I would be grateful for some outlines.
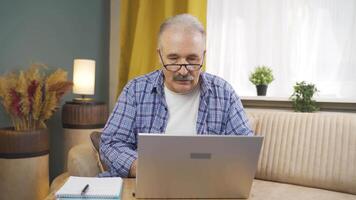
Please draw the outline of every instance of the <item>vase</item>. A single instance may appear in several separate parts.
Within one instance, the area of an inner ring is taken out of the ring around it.
[[[44,129],[27,131],[16,131],[12,128],[2,128],[0,132],[0,189],[1,187],[0,199],[28,199],[32,200],[43,199],[48,195],[49,189],[49,137],[48,130]]]
[[[256,85],[257,93],[258,96],[266,96],[268,85]]]

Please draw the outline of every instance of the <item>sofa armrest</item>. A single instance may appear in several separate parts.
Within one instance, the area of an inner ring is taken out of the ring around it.
[[[82,144],[74,146],[69,152],[68,155],[68,160],[67,164],[68,170],[68,174],[71,176],[79,176],[90,177],[97,176],[100,172],[100,170],[97,162],[98,162],[97,154],[96,152],[90,144]]]

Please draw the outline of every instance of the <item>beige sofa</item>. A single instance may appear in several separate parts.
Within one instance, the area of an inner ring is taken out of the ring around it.
[[[247,110],[251,124],[257,135],[262,135],[265,137],[256,174],[256,178],[253,183],[251,194],[249,199],[253,200],[282,199],[294,200],[305,199],[352,199],[356,200],[356,114],[338,113],[298,113],[287,111]],[[90,176],[94,176],[100,172],[99,164],[97,160],[96,151],[90,146],[84,145],[74,147],[70,152],[68,160],[68,172],[60,176],[52,183],[51,190],[54,191],[61,185],[68,175]]]

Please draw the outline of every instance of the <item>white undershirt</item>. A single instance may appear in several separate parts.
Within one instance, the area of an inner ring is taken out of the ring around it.
[[[191,135],[196,135],[197,133],[196,125],[198,113],[199,104],[200,96],[200,90],[198,86],[192,91],[186,94],[182,94],[176,93],[170,90],[165,86],[164,87],[165,97],[168,108],[168,121],[165,133],[168,134]]]

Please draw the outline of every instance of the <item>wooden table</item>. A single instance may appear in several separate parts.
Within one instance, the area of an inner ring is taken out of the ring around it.
[[[135,190],[136,183],[136,179],[134,178],[124,178],[123,185],[122,195],[120,200],[136,200],[136,199],[133,195],[133,194]],[[45,200],[56,200],[55,196],[55,192],[56,191],[62,186],[62,185],[58,185],[58,187],[57,189],[56,187],[54,192],[51,192],[47,197]],[[63,184],[64,184],[65,181],[63,181]],[[155,200],[153,199],[148,199],[151,200]],[[183,199],[186,200],[190,200],[188,199]],[[168,200],[172,200],[174,199],[170,199]],[[214,199],[210,199],[208,200],[212,200]],[[218,200],[222,200],[224,199],[220,199]],[[162,200],[164,199],[159,199]],[[203,199],[198,199],[201,200]],[[181,198],[180,200],[182,200]],[[230,198],[229,200],[231,200]]]
[[[249,200],[289,200],[312,199],[323,199],[330,200],[339,199],[352,200],[356,200],[356,196],[351,194],[341,193],[325,190],[306,187],[274,182],[260,180],[254,179],[251,191]],[[121,200],[137,200],[132,194],[135,190],[135,179],[124,179],[124,182]],[[49,194],[45,200],[55,200],[55,192],[63,185],[58,185],[58,188],[53,188],[54,190]],[[153,200],[152,198],[148,200]],[[188,200],[187,198],[183,200]]]
[[[135,196],[134,198],[133,195],[134,190],[135,192],[135,187],[136,179],[134,178],[126,178],[128,179],[124,179],[124,183],[123,187],[121,200],[136,200]]]
[[[136,199],[133,195],[133,194],[135,190],[136,183],[136,179],[134,178],[124,178],[123,185],[122,196],[120,200],[136,200]],[[50,193],[45,200],[56,200],[55,195],[55,190],[56,192],[62,185],[58,185],[58,188],[54,188],[56,189]],[[64,184],[65,181],[63,181],[63,185]],[[149,200],[153,200],[155,199],[151,199]],[[189,199],[185,199],[183,200],[187,200]],[[164,199],[159,199],[162,200]],[[208,199],[211,200],[213,199]],[[221,200],[223,199],[218,199]],[[171,198],[170,200],[172,200]],[[200,200],[202,200],[201,198]]]

